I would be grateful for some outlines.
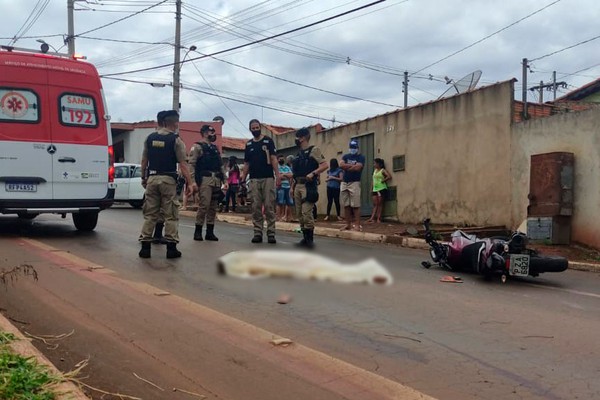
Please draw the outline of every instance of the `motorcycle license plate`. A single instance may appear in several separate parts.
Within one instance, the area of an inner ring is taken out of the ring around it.
[[[529,276],[529,266],[530,256],[525,254],[510,254],[510,261],[509,274],[513,276]]]

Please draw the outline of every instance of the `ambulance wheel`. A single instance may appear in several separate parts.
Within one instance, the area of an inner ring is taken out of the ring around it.
[[[20,219],[31,220],[38,216],[38,214],[37,214],[19,213],[17,214]]]
[[[72,213],[73,221],[76,228],[81,231],[93,231],[97,225],[98,217],[98,212],[89,212],[87,213]]]

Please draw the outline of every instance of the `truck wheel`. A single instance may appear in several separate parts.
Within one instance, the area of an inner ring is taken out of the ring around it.
[[[98,212],[90,212],[86,213],[73,213],[72,215],[74,224],[77,229],[81,231],[93,231],[97,225],[98,217]]]

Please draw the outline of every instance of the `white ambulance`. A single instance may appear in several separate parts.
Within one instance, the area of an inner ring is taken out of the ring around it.
[[[112,142],[109,121],[99,76],[94,65],[72,58],[22,51],[5,47],[0,49],[0,214],[16,214],[20,217],[30,219],[41,213],[72,214],[75,226],[78,230],[90,231],[96,228],[99,211],[112,206],[115,189]]]

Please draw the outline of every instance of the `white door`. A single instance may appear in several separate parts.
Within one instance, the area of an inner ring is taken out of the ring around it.
[[[56,149],[53,155],[53,196],[54,200],[69,199],[101,199],[107,196],[108,168],[109,164],[108,145],[108,135],[104,121],[99,118],[99,113],[102,109],[102,101],[99,97],[99,93],[67,92],[61,87],[50,87],[50,101],[57,101],[58,115],[51,118],[52,124],[52,142]]]

